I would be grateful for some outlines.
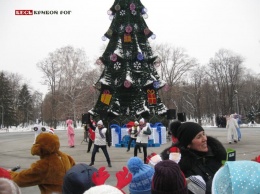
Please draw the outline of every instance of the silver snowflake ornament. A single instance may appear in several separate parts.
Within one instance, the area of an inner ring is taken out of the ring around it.
[[[121,68],[121,63],[117,62],[114,64],[114,69],[117,70]]]
[[[121,16],[124,16],[125,14],[125,10],[121,10],[120,13]]]
[[[141,68],[141,62],[140,64],[137,60],[136,63],[135,61],[133,65],[134,67],[134,68],[138,70],[139,69]]]

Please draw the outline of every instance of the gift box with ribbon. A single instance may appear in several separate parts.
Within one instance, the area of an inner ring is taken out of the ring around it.
[[[157,102],[155,92],[155,90],[151,89],[153,90],[149,90],[148,88],[147,93],[148,103],[151,104],[156,104]]]
[[[125,33],[124,36],[124,42],[131,42],[132,41],[131,36],[130,34]]]
[[[109,105],[112,97],[112,95],[111,95],[109,90],[104,90],[102,94],[101,95],[101,102],[107,105]]]

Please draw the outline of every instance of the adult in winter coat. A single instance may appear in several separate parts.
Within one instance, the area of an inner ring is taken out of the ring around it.
[[[93,128],[89,127],[86,126],[89,138],[88,146],[87,151],[87,153],[89,153],[91,149],[93,143],[95,139],[95,132],[91,129]],[[90,120],[91,124],[95,127],[96,127],[96,122],[94,120]]]
[[[227,132],[227,139],[230,145],[232,143],[232,139],[234,139],[234,142],[237,143],[238,139],[237,128],[239,128],[237,121],[234,118],[233,114],[231,114],[227,119],[227,126],[226,124]]]
[[[146,165],[147,152],[147,148],[149,135],[151,135],[151,132],[149,124],[147,124],[143,118],[141,119],[140,119],[139,123],[139,127],[137,135],[136,144],[134,150],[134,156],[137,156],[137,150],[141,148],[139,147],[143,147],[144,158],[144,162]]]
[[[71,167],[75,165],[73,158],[66,154],[59,151],[60,144],[58,136],[54,134],[48,133],[42,133],[37,136],[36,141],[33,145],[31,149],[31,154],[40,156],[40,159],[31,165],[29,169],[26,169],[19,172],[15,172],[11,171],[11,179],[20,187],[38,186],[42,194],[46,194],[61,193],[62,189],[63,179],[66,173]]]
[[[95,135],[94,146],[92,153],[91,159],[91,163],[88,165],[90,166],[94,165],[95,158],[96,152],[97,152],[99,148],[101,148],[106,158],[108,165],[108,167],[112,167],[109,155],[107,149],[107,138],[106,136],[107,128],[104,127],[102,120],[99,120],[97,123],[97,127],[94,127],[91,122],[90,125],[90,127],[95,131]],[[111,142],[108,142],[108,146],[110,147],[111,146]]]
[[[206,183],[206,194],[210,194],[211,192],[212,179],[217,171],[222,165],[222,161],[226,160],[226,154],[227,156],[226,150],[222,144],[216,139],[212,137],[206,135],[204,130],[199,124],[191,122],[187,122],[181,124],[177,130],[177,134],[178,142],[172,146],[176,146],[180,149],[181,155],[181,159],[179,165],[184,174],[186,178],[194,175],[198,175],[202,177]],[[164,150],[161,154],[163,160],[167,160],[169,157],[169,152],[171,147]]]
[[[68,143],[71,149],[72,148],[74,147],[74,137],[75,135],[73,126],[72,128],[73,121],[70,119],[69,118],[66,122],[67,126],[68,142]]]

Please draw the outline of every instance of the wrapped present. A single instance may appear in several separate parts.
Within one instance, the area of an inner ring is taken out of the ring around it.
[[[157,103],[156,99],[155,90],[151,89],[153,90],[149,90],[148,88],[147,92],[148,102],[150,104],[156,104]]]
[[[112,97],[112,95],[111,95],[109,90],[104,90],[102,95],[101,93],[101,102],[107,105],[109,105]]]
[[[130,34],[125,33],[124,36],[124,42],[131,42],[132,41],[131,36]]]

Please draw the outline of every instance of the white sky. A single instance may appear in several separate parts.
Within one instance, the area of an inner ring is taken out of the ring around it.
[[[83,48],[90,59],[95,61],[102,54],[100,50],[103,44],[108,44],[108,39],[105,43],[100,39],[110,26],[111,22],[107,14],[107,11],[113,4],[115,0],[5,0],[0,0],[0,71],[4,70],[9,72],[18,73],[25,77],[34,88],[44,93],[48,89],[40,84],[42,74],[35,64],[44,59],[51,52],[64,46],[71,45],[77,48]],[[256,72],[260,72],[260,0],[142,0],[143,5],[147,8],[149,17],[146,20],[148,27],[156,34],[157,38],[150,43],[168,43],[173,46],[185,48],[190,56],[198,59],[199,63],[206,64],[215,54],[221,48],[227,49],[241,55],[245,58],[245,66]],[[14,11],[19,9],[31,10],[68,10],[73,12],[69,15],[48,15],[16,16]]]

